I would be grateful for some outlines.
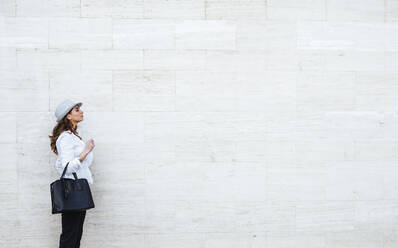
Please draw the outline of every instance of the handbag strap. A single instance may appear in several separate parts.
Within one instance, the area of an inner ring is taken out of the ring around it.
[[[68,166],[69,162],[68,162],[64,169],[60,179],[62,180],[64,177]],[[77,174],[74,172],[72,173],[76,181],[78,179]]]

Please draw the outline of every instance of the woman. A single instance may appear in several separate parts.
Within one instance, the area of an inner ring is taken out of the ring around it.
[[[66,99],[57,106],[55,113],[57,119],[57,123],[52,132],[52,136],[49,136],[51,141],[51,149],[57,156],[55,167],[61,176],[67,163],[69,162],[64,178],[74,178],[72,173],[75,172],[79,178],[86,178],[89,184],[93,184],[93,180],[91,172],[89,168],[93,160],[93,155],[94,141],[91,139],[85,143],[77,132],[77,124],[83,120],[83,111],[79,108],[82,106],[82,102],[76,103]],[[62,213],[62,231],[60,238],[59,247],[61,248],[80,247],[80,242],[83,231],[83,225],[86,213],[86,211],[70,213]]]

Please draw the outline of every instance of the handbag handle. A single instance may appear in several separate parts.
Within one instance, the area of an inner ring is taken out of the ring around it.
[[[62,180],[63,179],[67,169],[69,162],[68,162],[64,169],[60,179]],[[78,179],[77,174],[74,172],[72,173],[76,181]]]
[[[64,197],[66,199],[68,198],[70,191],[70,189],[68,188],[66,183],[63,183]],[[63,179],[67,169],[69,162],[68,162],[64,169],[60,179],[61,181],[65,181]],[[76,173],[74,172],[72,173],[76,181],[78,179]]]

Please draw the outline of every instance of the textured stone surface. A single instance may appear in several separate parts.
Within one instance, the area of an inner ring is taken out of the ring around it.
[[[79,132],[84,139],[94,138],[96,144],[92,169],[94,180],[92,187],[96,208],[87,212],[81,247],[100,248],[138,247],[143,248],[297,248],[394,248],[398,246],[398,168],[398,111],[398,0],[67,0],[0,0],[0,174],[0,248],[57,247],[61,230],[61,215],[51,215],[49,184],[60,176],[54,168],[56,157],[50,149],[48,136],[55,124],[54,110],[63,97],[83,102],[84,119],[79,125]]]

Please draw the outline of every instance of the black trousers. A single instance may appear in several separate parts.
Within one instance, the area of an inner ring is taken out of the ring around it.
[[[79,248],[80,246],[80,241],[82,236],[84,220],[85,220],[86,211],[81,211],[83,212],[66,213],[62,213],[62,232],[60,236],[59,248]]]

